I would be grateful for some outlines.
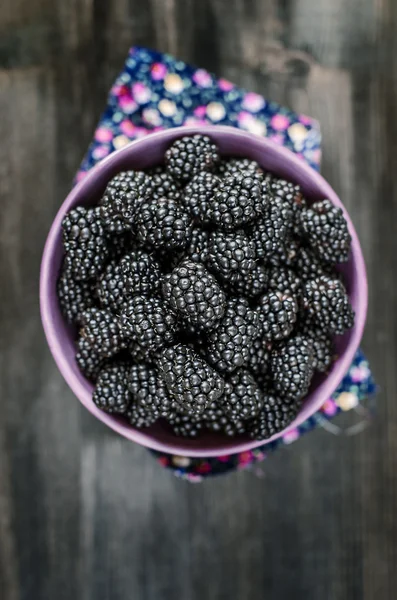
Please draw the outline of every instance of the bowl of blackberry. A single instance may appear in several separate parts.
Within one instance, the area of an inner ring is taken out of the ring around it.
[[[93,168],[68,196],[51,226],[42,261],[40,295],[42,319],[49,346],[64,377],[76,396],[95,416],[127,438],[154,449],[193,456],[208,456],[246,450],[275,439],[316,412],[341,382],[358,347],[365,322],[367,295],[365,268],[356,232],[342,203],[325,180],[291,152],[268,141],[228,127],[179,127],[147,136],[119,150]]]

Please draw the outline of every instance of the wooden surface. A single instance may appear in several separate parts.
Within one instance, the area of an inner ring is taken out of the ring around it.
[[[0,599],[5,600],[127,600],[233,600],[292,599],[319,600],[387,600],[397,598],[397,460],[396,341],[397,189],[396,166],[397,138],[397,6],[394,0],[129,0],[107,1],[2,0],[0,7],[0,545]],[[192,487],[159,468],[147,451],[116,436],[89,415],[72,395],[56,368],[45,343],[38,312],[38,273],[43,244],[52,218],[68,190],[105,102],[107,90],[133,43],[166,50],[321,120],[324,138],[323,172],[351,211],[361,239],[368,267],[370,290],[368,324],[363,345],[382,388],[376,422],[360,436],[337,438],[320,429],[271,457],[261,468],[262,477],[248,471]]]

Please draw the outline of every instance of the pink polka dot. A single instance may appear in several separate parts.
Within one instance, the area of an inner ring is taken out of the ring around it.
[[[246,465],[251,463],[252,461],[252,453],[248,451],[246,452],[242,452],[239,456],[238,460],[240,465]]]
[[[130,114],[138,109],[138,104],[129,96],[123,96],[119,98],[118,102],[121,109],[124,113]]]
[[[108,142],[112,140],[113,136],[113,134],[111,130],[107,128],[103,127],[100,127],[96,130],[95,135],[95,139],[100,142]]]
[[[269,136],[269,139],[275,143],[279,145],[284,145],[285,138],[283,134],[274,134]]]
[[[295,428],[295,429],[290,430],[290,431],[283,435],[283,439],[284,443],[289,444],[295,441],[300,437],[298,429]]]
[[[308,125],[313,125],[313,119],[305,115],[300,115],[299,117],[299,121],[303,124]]]
[[[218,82],[219,88],[223,91],[229,91],[234,88],[234,84],[227,80],[222,78],[218,80]]]
[[[120,124],[120,131],[125,135],[130,137],[134,136],[136,128],[136,127],[132,122],[127,119],[124,119]]]
[[[242,106],[247,109],[253,112],[256,112],[263,108],[265,104],[265,101],[263,97],[253,92],[249,92],[244,96]]]
[[[323,405],[321,409],[321,411],[325,414],[329,416],[333,416],[337,412],[337,408],[336,405],[332,399],[328,399]]]
[[[197,107],[196,107],[193,112],[195,116],[201,118],[205,116],[207,107],[202,105]]]
[[[93,153],[92,154],[93,158],[97,159],[101,159],[108,155],[110,153],[110,149],[109,146],[103,145],[101,145],[94,149]]]
[[[165,65],[161,63],[154,63],[151,68],[151,75],[154,80],[163,80],[167,73],[167,69]]]
[[[290,120],[285,115],[277,114],[272,117],[270,123],[273,129],[280,131],[288,128],[290,124]]]

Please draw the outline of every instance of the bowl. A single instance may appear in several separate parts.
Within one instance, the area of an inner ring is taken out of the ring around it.
[[[230,127],[210,126],[182,127],[154,133],[131,143],[107,157],[89,172],[83,180],[74,187],[61,206],[53,222],[45,245],[41,267],[40,290],[40,303],[43,326],[50,350],[60,371],[71,389],[83,405],[98,419],[129,440],[158,451],[188,456],[200,456],[205,457],[230,454],[249,450],[275,440],[313,415],[333,393],[348,370],[361,339],[365,322],[367,303],[367,283],[364,261],[355,229],[347,212],[339,198],[324,178],[291,152],[263,138]],[[245,156],[257,161],[263,168],[300,185],[309,202],[319,199],[328,198],[343,210],[352,238],[352,249],[349,262],[342,267],[351,303],[356,314],[354,327],[342,336],[337,338],[338,358],[328,375],[316,380],[295,420],[283,431],[264,441],[252,440],[244,436],[233,438],[209,432],[193,440],[176,437],[159,423],[145,430],[137,430],[118,417],[108,415],[97,408],[92,401],[93,386],[80,372],[75,361],[74,331],[63,319],[57,300],[56,283],[63,256],[61,225],[64,214],[77,205],[91,205],[98,202],[109,180],[120,171],[131,169],[144,169],[161,163],[166,149],[176,138],[197,133],[209,135],[218,145],[222,155]]]

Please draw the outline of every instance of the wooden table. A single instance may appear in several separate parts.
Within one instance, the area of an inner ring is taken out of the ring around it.
[[[238,599],[388,600],[397,597],[397,402],[396,398],[397,284],[394,279],[397,262],[397,4],[392,0],[245,0],[140,0],[55,2],[51,0],[2,0],[0,11],[0,367],[0,599],[11,600]],[[382,389],[375,423],[359,436],[337,438],[320,429],[271,457],[258,474],[245,472],[192,486],[161,470],[147,451],[118,437],[90,416],[73,396],[57,370],[45,342],[38,312],[38,273],[43,244],[52,219],[67,192],[105,102],[107,92],[132,43],[168,51],[320,120],[324,138],[323,172],[352,213],[367,259],[370,287],[368,323],[363,345]]]

